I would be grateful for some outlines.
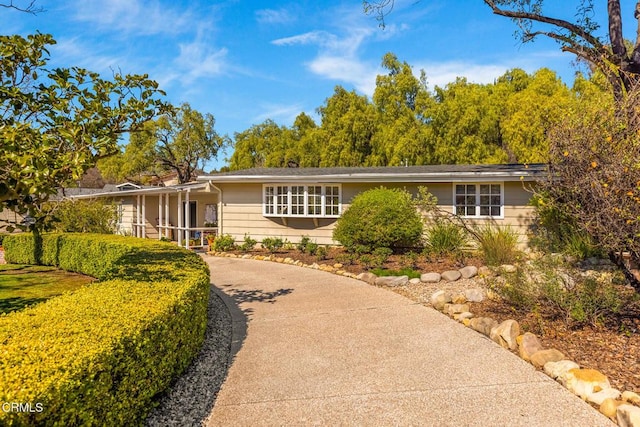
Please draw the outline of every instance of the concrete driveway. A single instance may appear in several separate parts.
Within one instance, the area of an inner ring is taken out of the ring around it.
[[[223,292],[232,312],[234,331],[231,366],[208,421],[209,426],[313,425],[528,426],[595,426],[614,425],[597,411],[552,380],[495,343],[432,309],[415,303],[394,293],[351,279],[315,270],[263,261],[205,257],[211,268],[212,282]]]

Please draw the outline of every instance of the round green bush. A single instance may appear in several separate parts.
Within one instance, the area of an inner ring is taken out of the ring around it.
[[[369,252],[380,247],[389,248],[394,250],[417,247],[421,245],[423,226],[422,220],[413,203],[411,195],[405,190],[380,187],[363,192],[354,198],[351,205],[338,220],[332,237],[352,252],[358,247],[366,247]]]

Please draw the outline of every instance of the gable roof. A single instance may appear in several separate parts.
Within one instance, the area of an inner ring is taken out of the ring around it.
[[[463,181],[484,181],[497,180],[504,181],[533,180],[547,169],[546,164],[508,164],[458,165],[436,165],[380,167],[340,167],[318,168],[254,168],[227,172],[209,175],[198,176],[198,181],[224,182],[263,182],[286,181],[323,182],[440,182]]]

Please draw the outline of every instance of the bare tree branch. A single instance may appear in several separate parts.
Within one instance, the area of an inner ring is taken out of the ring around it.
[[[26,6],[20,6],[15,4],[13,0],[10,0],[7,4],[7,2],[0,3],[0,7],[12,9],[23,12],[28,13],[35,15],[47,11],[42,7],[36,5],[36,0],[30,0]]]

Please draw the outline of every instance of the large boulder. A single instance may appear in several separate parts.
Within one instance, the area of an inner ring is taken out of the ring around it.
[[[489,336],[494,341],[503,347],[514,351],[517,347],[517,338],[520,334],[520,327],[517,321],[509,319],[511,320],[506,320],[497,326],[492,329]]]
[[[466,266],[458,270],[462,273],[461,274],[463,279],[469,279],[475,277],[478,273],[478,268],[474,266]]]

